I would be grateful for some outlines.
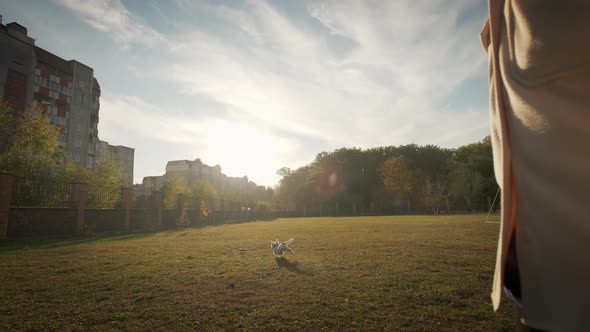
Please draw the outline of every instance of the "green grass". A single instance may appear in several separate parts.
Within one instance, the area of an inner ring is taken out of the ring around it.
[[[247,330],[254,331],[283,329],[287,331],[323,330],[400,331],[512,331],[512,323],[509,311],[493,314],[489,297],[494,264],[498,224],[483,224],[481,215],[430,217],[432,216],[286,219],[122,236],[82,239],[0,243],[0,330]],[[269,241],[277,237],[283,240],[293,237],[295,254],[283,260],[274,260]]]

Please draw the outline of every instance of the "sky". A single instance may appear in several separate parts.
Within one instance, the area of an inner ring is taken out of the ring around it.
[[[311,162],[319,152],[345,147],[365,148],[415,143],[452,147],[479,141],[489,133],[488,106],[487,58],[478,38],[488,10],[484,0],[401,0],[397,1],[317,0],[243,1],[141,0],[0,0],[0,11],[4,24],[15,21],[25,26],[37,45],[67,60],[75,59],[93,68],[102,90],[98,138],[114,145],[123,145],[135,148],[134,182],[140,183],[144,176],[163,175],[167,161],[199,158],[208,165],[219,164],[228,176],[246,176],[260,185],[273,186],[280,180],[275,171],[282,167],[296,168]]]

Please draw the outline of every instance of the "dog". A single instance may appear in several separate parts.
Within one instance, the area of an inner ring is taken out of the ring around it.
[[[285,251],[290,251],[293,255],[295,251],[287,246],[292,243],[294,239],[290,239],[284,242],[280,242],[277,238],[275,241],[271,241],[271,248],[275,257],[284,257]]]

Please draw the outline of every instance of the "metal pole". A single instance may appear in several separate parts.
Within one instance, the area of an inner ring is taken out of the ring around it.
[[[490,214],[491,214],[491,210],[492,211],[495,204],[497,198],[500,191],[500,186],[497,191],[494,199],[491,206],[489,211],[484,221],[485,222],[487,222],[488,219]]]

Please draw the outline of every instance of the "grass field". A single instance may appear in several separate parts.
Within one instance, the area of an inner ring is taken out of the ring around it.
[[[255,331],[283,329],[287,331],[327,330],[396,331],[512,331],[511,313],[493,314],[489,298],[499,225],[482,223],[482,215],[466,216],[430,216],[285,219],[154,233],[80,239],[19,242],[0,242],[0,330],[177,330],[246,330]],[[273,259],[269,241],[277,237],[283,240],[293,237],[295,254],[282,261]]]

